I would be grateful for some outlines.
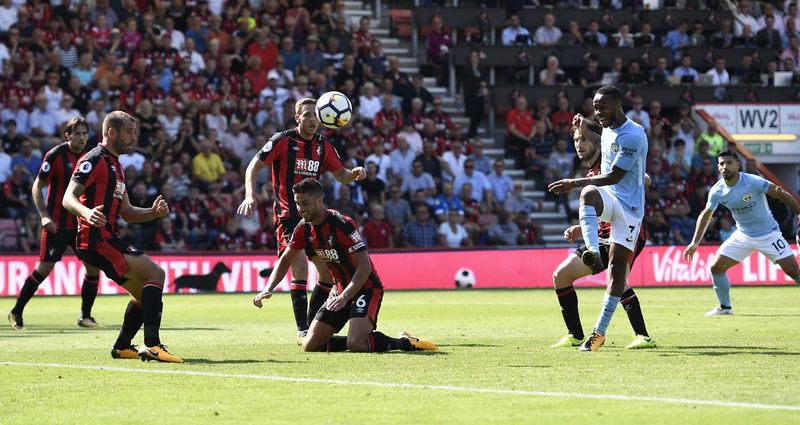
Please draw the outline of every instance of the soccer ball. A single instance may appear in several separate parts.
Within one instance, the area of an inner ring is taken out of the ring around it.
[[[320,123],[325,127],[333,129],[341,128],[348,125],[352,116],[352,105],[347,96],[340,92],[336,91],[330,91],[323,94],[317,101],[315,110]]]
[[[474,272],[470,269],[466,268],[461,268],[456,272],[455,279],[455,287],[458,289],[463,289],[472,288],[475,286],[476,280]]]

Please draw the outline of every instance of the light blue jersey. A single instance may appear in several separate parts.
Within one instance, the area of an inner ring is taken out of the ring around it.
[[[769,208],[766,197],[769,188],[770,182],[761,177],[740,171],[738,182],[733,186],[728,186],[722,178],[710,189],[706,208],[714,212],[720,203],[730,210],[736,223],[736,227],[745,235],[751,237],[761,237],[780,229]]]
[[[627,171],[621,181],[616,184],[607,186],[620,203],[631,215],[642,219],[644,214],[644,198],[645,168],[648,151],[648,141],[643,127],[628,118],[623,125],[614,129],[608,128],[603,128],[601,136],[601,147],[602,155],[601,174],[609,174],[615,166]]]

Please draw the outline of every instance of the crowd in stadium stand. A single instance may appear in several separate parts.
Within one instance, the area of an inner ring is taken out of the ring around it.
[[[478,128],[486,125],[487,73],[481,69],[479,51],[457,75],[470,128],[454,124],[442,105],[423,85],[423,76],[401,73],[399,59],[385,54],[366,17],[353,26],[342,0],[332,2],[296,0],[233,1],[177,0],[154,2],[136,0],[80,2],[3,0],[0,6],[0,138],[0,173],[2,217],[19,221],[21,250],[37,251],[40,224],[30,195],[43,153],[62,140],[64,122],[82,114],[89,124],[90,145],[100,142],[102,120],[109,110],[129,110],[138,121],[139,141],[134,153],[122,156],[132,205],[149,206],[159,193],[173,206],[171,216],[153,224],[122,225],[125,236],[144,249],[168,251],[273,249],[276,245],[272,215],[273,193],[265,172],[260,178],[259,211],[249,218],[233,214],[243,195],[242,176],[248,162],[271,134],[294,126],[294,101],[335,89],[348,95],[358,111],[351,126],[341,131],[325,131],[348,167],[363,165],[369,170],[366,181],[345,185],[326,178],[327,204],[359,221],[371,248],[494,245],[528,245],[541,243],[541,227],[529,218],[543,206],[525,197],[523,183],[506,176],[504,159],[493,160],[484,155]],[[761,74],[749,68],[800,70],[796,3],[771,8],[742,0],[738,3],[750,26],[722,21],[713,29],[705,22],[677,22],[668,34],[650,34],[647,29],[622,26],[612,33],[604,22],[592,22],[587,29],[548,16],[541,27],[527,31],[512,14],[499,42],[534,44],[544,49],[557,43],[613,45],[634,48],[641,38],[676,49],[674,58],[656,58],[654,64],[614,61],[622,81],[664,85],[670,75],[696,79],[708,67],[715,84],[728,85],[731,74],[741,78]],[[726,146],[713,128],[701,134],[690,113],[691,99],[673,114],[666,114],[655,99],[647,105],[633,98],[629,116],[646,127],[651,140],[648,168],[654,183],[647,196],[647,218],[652,243],[686,243],[709,185],[718,178],[712,155]],[[567,98],[526,99],[519,93],[509,101],[507,146],[512,158],[542,190],[545,182],[586,172],[574,158],[569,125],[574,112],[592,116],[591,103],[572,106]],[[780,61],[753,57],[736,67],[715,60],[713,67],[690,63],[679,49],[704,37],[720,38],[725,45],[765,43],[780,52]],[[601,70],[592,56],[579,76],[567,76],[552,56],[541,69],[536,84],[575,84],[591,89],[600,85]],[[435,17],[426,40],[428,65],[440,85],[448,84],[446,53],[453,43]],[[572,196],[553,199],[564,214],[574,214],[576,198]],[[716,233],[720,239],[730,230],[721,219]],[[629,3],[610,1],[611,8]],[[711,2],[686,1],[694,6]]]

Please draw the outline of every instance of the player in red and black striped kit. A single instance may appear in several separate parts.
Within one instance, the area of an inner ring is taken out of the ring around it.
[[[399,338],[391,338],[375,330],[383,294],[383,286],[367,252],[366,244],[357,229],[357,225],[351,218],[323,206],[323,185],[317,180],[308,178],[293,186],[294,198],[302,220],[295,228],[288,247],[279,258],[264,290],[254,297],[253,302],[257,307],[262,308],[262,300],[270,298],[274,289],[283,278],[294,259],[304,252],[314,261],[318,268],[327,269],[333,277],[336,285],[326,302],[318,311],[302,344],[304,351],[334,351],[381,352],[391,350],[437,350],[436,345],[426,339],[413,337],[403,332]],[[347,337],[335,335],[350,321]]]
[[[169,207],[160,195],[149,209],[131,206],[126,189],[124,172],[117,156],[131,152],[137,141],[136,121],[123,111],[114,111],[107,115],[102,124],[103,142],[80,158],[62,200],[62,206],[78,217],[77,255],[80,259],[99,268],[111,279],[131,294],[132,298],[127,307],[119,335],[111,351],[112,358],[152,360],[180,363],[181,359],[169,353],[161,342],[159,334],[162,310],[162,294],[166,274],[150,257],[120,237],[118,219],[122,218],[129,223],[137,223],[165,217],[169,214]],[[132,343],[132,338],[144,324],[144,344],[138,351]]]
[[[315,112],[316,99],[302,98],[295,103],[295,119],[298,124],[296,128],[280,132],[271,137],[248,166],[245,178],[245,198],[237,210],[237,214],[248,215],[258,208],[255,196],[257,175],[266,166],[272,166],[272,182],[275,194],[274,217],[278,243],[278,255],[280,256],[287,246],[293,231],[300,219],[291,191],[292,186],[306,178],[318,179],[325,170],[331,171],[336,179],[344,184],[362,180],[367,176],[362,166],[350,170],[344,168],[331,142],[317,132],[320,124]],[[299,338],[304,337],[317,309],[322,305],[330,290],[329,279],[320,273],[320,282],[312,293],[310,312],[306,290],[308,271],[305,255],[298,255],[291,266],[292,276],[290,290],[294,314]]]
[[[592,270],[581,261],[581,255],[588,248],[583,245],[570,254],[557,268],[553,275],[554,286],[569,334],[551,346],[552,348],[565,347],[579,347],[585,338],[579,317],[577,296],[573,284],[575,280],[592,274]],[[656,346],[655,341],[648,334],[637,295],[633,289],[626,285],[625,291],[620,300],[625,309],[632,327],[637,338],[625,348],[652,348]],[[585,177],[591,177],[600,174],[601,151],[600,147],[581,135],[579,131],[574,131],[574,144],[579,159],[591,167]],[[600,250],[603,270],[608,269],[610,227],[610,223],[599,222],[598,233],[601,241]],[[644,225],[641,228],[633,254],[629,259],[627,270],[629,274],[635,260],[643,249],[646,241]],[[581,234],[580,226],[574,225],[565,230],[564,237],[569,242],[574,242]],[[601,133],[602,127],[590,123],[590,129],[596,133]],[[649,185],[649,176],[646,175],[646,185]]]
[[[46,153],[32,188],[33,200],[41,219],[42,227],[39,262],[34,270],[26,280],[18,295],[15,306],[7,316],[13,329],[23,329],[23,312],[25,307],[43,281],[50,275],[56,262],[60,261],[67,247],[71,246],[76,252],[76,232],[77,224],[76,217],[61,207],[62,198],[78,159],[83,153],[88,139],[88,125],[82,117],[76,117],[66,122],[64,137],[67,141],[54,147]],[[90,314],[98,289],[99,269],[84,262],[86,271],[81,290],[82,303],[78,326],[88,328],[101,327]],[[49,188],[46,203],[43,195],[44,187]]]

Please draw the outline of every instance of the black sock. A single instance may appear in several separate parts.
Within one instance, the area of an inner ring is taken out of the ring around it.
[[[626,312],[631,325],[636,335],[650,336],[649,335],[646,328],[639,301],[633,289],[631,288],[626,290],[621,297],[621,303]]]
[[[369,337],[369,346],[370,352],[383,352],[391,350],[398,350],[411,351],[413,348],[408,340],[404,338],[391,338],[382,333],[374,330]]]
[[[154,283],[147,283],[142,290],[142,306],[144,330],[144,342],[147,347],[153,347],[161,344],[159,333],[163,306],[162,299],[162,288],[158,285]]]
[[[292,280],[290,286],[291,301],[297,328],[298,331],[304,331],[308,330],[308,309],[307,288],[307,284],[306,280]]]
[[[125,311],[123,322],[117,339],[114,345],[114,348],[119,349],[128,348],[143,322],[143,315],[142,308],[136,304],[134,300],[131,299]]]
[[[343,336],[332,336],[328,343],[327,350],[329,352],[340,352],[348,350],[347,343],[347,338]]]
[[[42,281],[47,277],[42,275],[38,271],[34,270],[30,276],[26,280],[17,297],[16,303],[11,311],[16,314],[22,315],[24,309],[28,302],[34,295]]]
[[[318,282],[313,291],[311,296],[307,318],[307,323],[309,327],[320,308],[324,305],[331,291],[333,284],[321,282]]]
[[[81,318],[87,318],[91,317],[91,310],[97,295],[98,290],[99,276],[90,276],[86,275],[82,285],[81,292],[82,303],[81,306]]]
[[[578,306],[578,298],[574,287],[571,285],[567,287],[558,289],[555,290],[560,304],[564,321],[568,329],[568,332],[573,335],[573,337],[579,340],[585,338],[580,320]]]

